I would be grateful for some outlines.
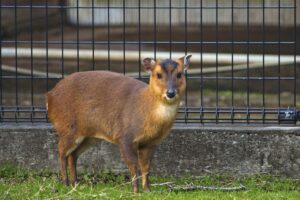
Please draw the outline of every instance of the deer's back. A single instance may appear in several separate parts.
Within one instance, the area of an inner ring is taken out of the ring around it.
[[[48,115],[60,135],[69,134],[69,132],[81,132],[81,134],[91,135],[96,134],[105,134],[109,137],[116,137],[122,131],[124,131],[129,128],[128,124],[138,129],[143,117],[140,111],[143,101],[142,93],[147,86],[147,84],[132,78],[126,77],[116,73],[100,71],[94,71],[90,72],[81,72],[75,73],[60,81],[47,95],[48,105]],[[135,131],[133,130],[127,130],[128,131]]]

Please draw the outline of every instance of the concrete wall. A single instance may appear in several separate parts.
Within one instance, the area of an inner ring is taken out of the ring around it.
[[[296,178],[300,178],[300,127],[259,127],[239,126],[226,127],[218,126],[214,127],[202,126],[178,126],[174,127],[170,134],[157,149],[153,158],[151,170],[152,174],[161,175],[201,175],[214,172],[226,173],[234,175],[238,175],[262,173],[268,173],[282,175]],[[49,124],[28,125],[14,124],[0,124],[0,163],[11,162],[29,168],[37,169],[46,168],[54,171],[58,171],[57,144],[57,139],[52,128]],[[109,169],[115,172],[123,172],[128,170],[121,160],[117,147],[104,141],[99,141],[95,147],[83,154],[79,161],[79,170],[98,170]]]

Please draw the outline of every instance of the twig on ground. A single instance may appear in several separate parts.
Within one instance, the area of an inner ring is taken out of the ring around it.
[[[245,190],[246,188],[245,186],[241,184],[240,186],[236,187],[225,187],[207,186],[203,186],[195,185],[192,183],[184,185],[166,184],[170,191],[186,191],[199,190],[203,190],[220,191],[232,191]]]
[[[152,184],[150,185],[155,187],[156,186],[172,185],[174,183],[172,182],[166,182],[162,183],[158,183]]]

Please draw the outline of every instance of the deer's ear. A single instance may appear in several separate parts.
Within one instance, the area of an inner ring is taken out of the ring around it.
[[[183,65],[185,71],[186,70],[187,70],[190,64],[190,58],[193,56],[191,55],[188,55],[184,56],[180,58],[179,59]]]
[[[144,58],[142,61],[142,65],[144,66],[145,71],[149,72],[147,73],[151,73],[151,72],[153,69],[155,65],[156,61],[152,58],[146,57],[148,58]]]

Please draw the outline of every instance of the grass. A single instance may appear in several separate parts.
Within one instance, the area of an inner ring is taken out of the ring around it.
[[[0,199],[173,199],[251,199],[300,199],[300,184],[299,180],[295,180],[267,175],[258,175],[235,178],[225,175],[213,175],[197,177],[183,177],[179,178],[171,177],[150,177],[152,183],[172,182],[178,185],[184,185],[187,183],[192,183],[195,185],[224,187],[235,187],[243,184],[248,189],[241,191],[233,191],[229,192],[221,191],[169,191],[166,186],[153,186],[151,193],[145,193],[133,194],[131,191],[130,179],[125,175],[116,175],[109,172],[105,172],[93,174],[89,173],[84,173],[79,176],[80,182],[76,187],[67,187],[60,183],[58,175],[47,171],[35,171],[23,169],[12,165],[2,165],[0,168]]]

